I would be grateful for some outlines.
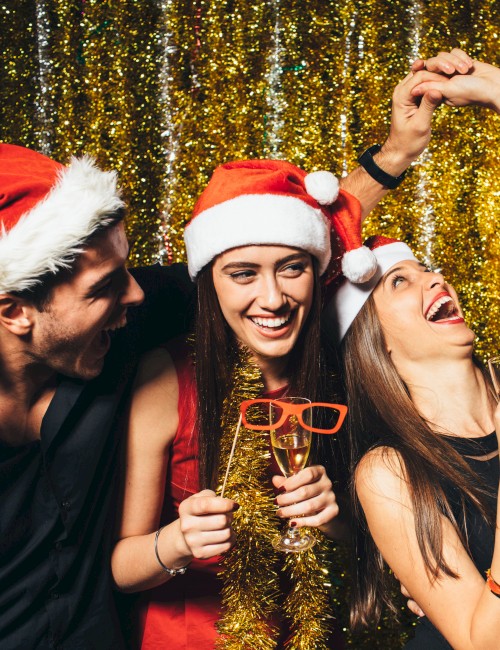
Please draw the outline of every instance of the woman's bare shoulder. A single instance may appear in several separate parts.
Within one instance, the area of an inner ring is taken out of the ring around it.
[[[149,431],[148,438],[150,443],[161,447],[168,446],[173,438],[177,429],[178,421],[178,405],[179,389],[176,368],[171,356],[167,350],[162,347],[150,351],[142,357],[139,364],[133,389],[129,419],[129,433]]]
[[[355,481],[356,491],[361,502],[372,499],[376,496],[380,498],[400,499],[404,496],[404,501],[407,501],[408,489],[404,462],[399,452],[392,447],[384,446],[379,446],[368,451],[361,459],[356,468],[354,477]]]

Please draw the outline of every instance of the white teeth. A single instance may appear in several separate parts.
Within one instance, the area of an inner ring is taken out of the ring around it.
[[[433,304],[428,311],[426,315],[426,320],[431,321],[436,314],[443,305],[449,302],[453,302],[451,296],[443,296],[433,303]],[[458,318],[455,315],[454,318]]]
[[[288,317],[273,318],[251,317],[251,320],[256,324],[262,327],[277,328],[282,326],[287,323],[290,318],[290,315],[286,316]]]
[[[105,327],[105,331],[114,331],[123,327],[126,325],[126,316],[121,319],[116,323],[106,328]]]

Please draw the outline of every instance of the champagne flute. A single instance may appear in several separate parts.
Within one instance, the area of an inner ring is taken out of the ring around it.
[[[309,455],[311,443],[311,431],[303,427],[296,415],[289,413],[283,420],[283,414],[286,409],[286,404],[297,404],[301,405],[312,404],[308,398],[289,397],[275,400],[269,404],[269,423],[271,427],[270,433],[272,449],[277,462],[284,475],[288,477],[297,473],[306,466]],[[286,534],[276,537],[273,541],[273,547],[277,550],[296,553],[304,551],[310,548],[315,544],[316,540],[312,535],[302,532],[300,528],[296,529],[289,525]],[[309,426],[312,426],[312,409],[306,409],[302,414],[302,421]],[[278,427],[272,428],[272,423],[281,423]]]
[[[500,401],[500,356],[494,357],[488,360],[488,365],[492,382],[496,395],[497,401]]]

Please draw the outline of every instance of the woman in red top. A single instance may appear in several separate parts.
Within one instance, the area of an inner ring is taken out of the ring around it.
[[[238,505],[233,499],[216,496],[223,404],[231,389],[232,369],[240,348],[244,345],[261,374],[264,395],[301,395],[318,402],[325,373],[320,352],[319,314],[321,303],[319,280],[330,259],[330,218],[360,204],[344,192],[338,199],[338,181],[328,172],[306,173],[284,161],[244,161],[219,166],[198,202],[185,233],[189,270],[198,288],[198,310],[193,349],[183,340],[149,354],[141,363],[130,412],[125,485],[121,526],[112,564],[115,581],[122,591],[148,591],[140,608],[142,620],[139,642],[142,648],[212,649],[218,636],[215,625],[220,611],[219,556],[228,552],[236,541],[231,521]],[[339,510],[330,479],[322,465],[313,464],[287,480],[269,462],[269,481],[278,492],[276,518],[289,519],[297,526],[314,526],[331,538],[342,535],[342,526],[336,519]],[[269,627],[269,636],[280,637],[279,625]],[[252,647],[251,638],[239,647]],[[187,566],[186,575],[175,575]]]

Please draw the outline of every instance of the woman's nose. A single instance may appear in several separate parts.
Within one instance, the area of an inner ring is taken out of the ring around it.
[[[442,274],[438,271],[434,271],[425,274],[425,285],[427,289],[432,289],[436,287],[442,286],[445,284],[445,280]]]
[[[286,304],[286,297],[279,284],[276,278],[272,277],[273,278],[266,279],[263,283],[258,301],[261,308],[271,311],[277,311]]]

